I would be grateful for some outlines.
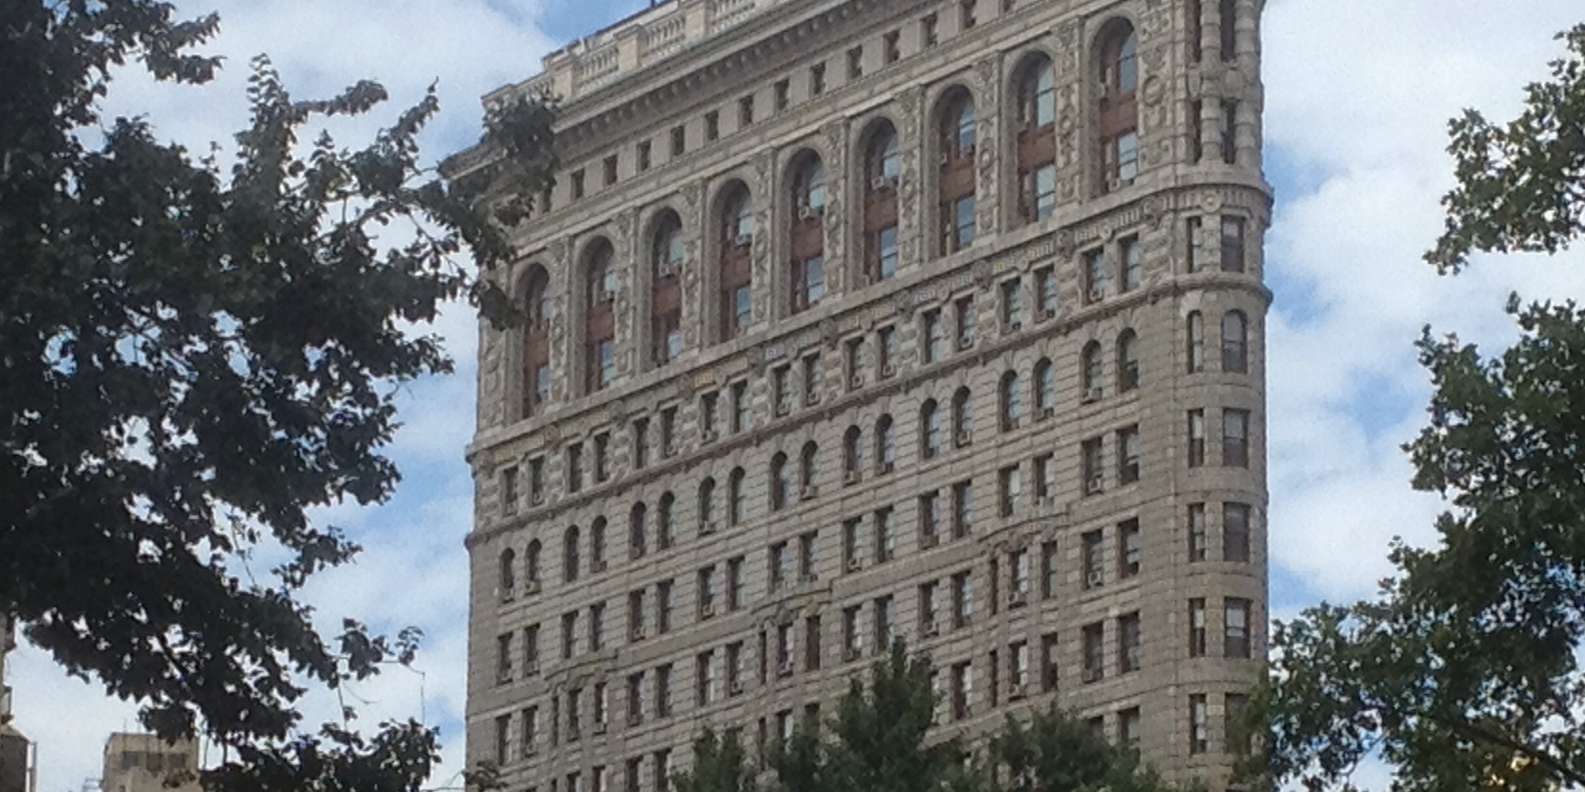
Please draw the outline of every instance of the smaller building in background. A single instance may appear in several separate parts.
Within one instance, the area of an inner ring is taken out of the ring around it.
[[[198,743],[194,740],[167,742],[152,734],[113,733],[105,745],[101,787],[104,792],[200,792],[201,786],[198,781],[199,755]]]
[[[32,786],[29,763],[30,745],[28,739],[9,724],[12,718],[11,703],[11,688],[5,683],[7,655],[15,648],[14,626],[4,614],[0,614],[0,792],[29,792]]]

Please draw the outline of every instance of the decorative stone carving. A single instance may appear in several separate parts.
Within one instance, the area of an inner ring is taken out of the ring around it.
[[[840,339],[837,323],[834,318],[828,316],[821,319],[818,327],[821,340],[828,349],[835,349]]]
[[[1074,253],[1076,246],[1073,229],[1069,228],[1061,228],[1053,236],[1053,245],[1056,256],[1063,259],[1070,258]]]
[[[989,289],[992,281],[992,265],[989,259],[983,259],[974,263],[972,267],[972,279],[978,290],[985,291]]]

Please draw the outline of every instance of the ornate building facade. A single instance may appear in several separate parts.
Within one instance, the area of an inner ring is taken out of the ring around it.
[[[848,680],[898,637],[934,659],[940,733],[986,733],[1012,709],[1061,704],[1116,740],[1133,741],[1162,772],[1224,786],[1241,741],[1233,724],[1264,659],[1267,588],[1263,242],[1272,198],[1261,168],[1260,0],[669,0],[546,57],[543,74],[485,97],[488,105],[531,91],[562,97],[558,182],[518,240],[522,258],[504,278],[529,317],[520,329],[481,328],[478,429],[468,455],[475,479],[467,720],[467,760],[498,762],[510,790],[660,792],[702,727],[736,731],[752,754],[829,708]]]

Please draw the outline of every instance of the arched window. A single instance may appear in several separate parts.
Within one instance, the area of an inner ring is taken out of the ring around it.
[[[711,533],[715,528],[715,480],[707,476],[701,483],[699,487],[697,508],[701,533]]]
[[[1187,315],[1186,326],[1186,349],[1187,369],[1188,373],[1198,373],[1204,371],[1204,332],[1202,315],[1197,310]]]
[[[1242,311],[1234,310],[1226,313],[1222,321],[1222,368],[1224,372],[1237,373],[1248,373],[1247,336],[1247,321]]]
[[[629,559],[637,559],[644,557],[648,550],[647,507],[642,501],[634,505],[630,512],[629,547]]]
[[[899,260],[898,221],[898,189],[901,172],[901,159],[897,133],[890,121],[881,120],[870,130],[865,148],[864,255],[865,273],[870,283],[895,277]]]
[[[976,215],[975,184],[976,117],[973,99],[965,88],[958,87],[949,91],[942,100],[938,117],[939,145],[941,156],[938,205],[940,226],[940,254],[947,255],[968,247],[974,242]]]
[[[1100,61],[1098,70],[1100,103],[1099,122],[1102,174],[1099,184],[1103,193],[1131,184],[1137,175],[1139,147],[1136,92],[1138,83],[1137,38],[1132,24],[1118,17],[1103,27],[1099,44]]]
[[[651,269],[652,281],[650,306],[651,318],[650,359],[655,366],[663,365],[676,359],[683,349],[683,337],[681,317],[681,272],[685,251],[681,223],[675,211],[666,210],[657,218],[651,245]]]
[[[656,545],[659,550],[669,549],[673,545],[674,529],[675,498],[671,491],[664,492],[658,502],[658,512],[656,520]]]
[[[1054,415],[1056,392],[1055,372],[1050,359],[1042,358],[1035,365],[1034,372],[1036,407],[1042,419]]]
[[[551,399],[552,374],[549,348],[550,332],[550,307],[548,274],[543,266],[533,263],[524,279],[521,308],[526,316],[523,332],[522,365],[523,382],[522,411],[524,417],[536,416]]]
[[[524,574],[527,585],[531,588],[537,585],[540,579],[540,566],[541,544],[537,538],[529,542],[525,553]]]
[[[999,398],[1002,430],[1007,431],[1017,428],[1021,422],[1024,410],[1023,403],[1023,386],[1017,371],[1008,370],[1001,377]]]
[[[604,389],[614,382],[616,369],[614,310],[617,287],[617,275],[613,248],[610,242],[602,238],[592,243],[585,254],[583,266],[585,302],[585,391],[591,393]]]
[[[893,420],[890,415],[882,415],[877,421],[875,427],[875,457],[878,470],[881,474],[890,473],[895,469],[895,434]]]
[[[515,569],[516,557],[515,550],[507,548],[500,553],[498,565],[500,598],[504,601],[508,601],[512,599],[515,593],[516,579],[516,573]]]
[[[785,453],[778,452],[771,459],[769,471],[770,484],[769,499],[770,511],[777,511],[785,507],[791,486],[790,474],[787,468],[787,457]]]
[[[1103,362],[1101,356],[1101,346],[1099,342],[1093,340],[1085,345],[1081,354],[1081,386],[1085,401],[1092,401],[1099,400],[1103,395]]]
[[[1119,392],[1129,392],[1138,387],[1141,381],[1137,345],[1137,334],[1131,329],[1125,329],[1118,337],[1116,350],[1118,371],[1118,386]]]
[[[792,203],[794,214],[789,232],[791,259],[789,270],[790,311],[796,314],[818,303],[825,294],[825,281],[823,247],[824,239],[824,224],[822,220],[826,202],[825,170],[819,156],[811,151],[806,151],[795,160],[791,177]]]
[[[1051,215],[1056,205],[1055,127],[1054,69],[1051,60],[1042,54],[1029,57],[1018,72],[1017,87],[1018,125],[1016,157],[1020,190],[1020,216],[1027,222],[1043,220]]]
[[[813,497],[816,493],[815,481],[816,475],[816,462],[818,451],[818,445],[811,440],[803,446],[800,457],[799,475],[802,497]]]
[[[564,582],[573,582],[578,579],[580,559],[579,550],[579,528],[571,525],[564,534],[564,556],[563,560]]]
[[[755,224],[748,188],[740,182],[735,182],[724,190],[720,204],[719,225],[720,230],[719,297],[719,340],[730,340],[746,331],[752,320],[752,276],[751,253]]]
[[[926,459],[934,458],[940,453],[942,446],[942,422],[939,407],[933,399],[925,401],[921,407],[920,416],[920,431],[922,456]]]
[[[738,525],[746,518],[746,489],[745,484],[746,472],[742,467],[734,468],[729,477],[729,517],[731,524]]]
[[[591,572],[596,573],[604,571],[606,567],[605,549],[606,545],[606,520],[602,517],[597,517],[591,525],[590,534],[590,566]]]
[[[972,442],[972,411],[970,390],[965,386],[960,388],[954,393],[952,407],[953,430],[956,443],[959,447],[966,446]]]
[[[849,426],[844,435],[843,453],[844,475],[849,482],[856,481],[862,468],[862,430],[857,426]]]

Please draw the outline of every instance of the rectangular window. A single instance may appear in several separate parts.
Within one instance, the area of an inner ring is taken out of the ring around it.
[[[672,128],[670,132],[670,153],[673,158],[678,157],[685,153],[686,147],[685,127],[680,125]]]
[[[649,464],[649,443],[648,439],[649,423],[649,418],[639,418],[632,423],[631,436],[632,458],[634,469],[643,470]]]
[[[873,601],[873,622],[875,643],[872,651],[877,654],[883,654],[889,651],[894,637],[894,620],[895,610],[892,596],[888,595],[877,598]]]
[[[1204,410],[1200,409],[1187,411],[1187,435],[1188,439],[1187,456],[1188,467],[1195,468],[1203,466],[1205,462],[1205,433]]]
[[[1000,287],[1001,307],[1001,312],[1003,328],[1010,331],[1020,329],[1023,321],[1023,307],[1020,280],[1014,279],[1002,283]]]
[[[939,309],[933,309],[922,313],[923,358],[925,363],[934,363],[941,359],[943,354],[942,345],[943,331],[940,313]]]
[[[1104,678],[1104,661],[1105,657],[1104,636],[1104,625],[1098,622],[1085,626],[1082,630],[1082,642],[1083,682],[1088,683],[1097,682]]]
[[[605,603],[595,603],[589,607],[588,630],[588,645],[591,652],[601,651],[603,647],[603,618],[605,610]]]
[[[893,512],[890,506],[876,510],[873,514],[873,525],[875,541],[875,560],[877,564],[890,561],[895,557],[896,549],[896,538],[892,520]]]
[[[826,83],[825,75],[826,73],[826,68],[824,63],[818,63],[811,66],[809,74],[809,91],[811,96],[818,96],[824,93]]]
[[[1059,676],[1059,664],[1058,660],[1060,648],[1057,634],[1047,634],[1042,636],[1041,649],[1041,677],[1043,691],[1052,692],[1058,690]]]
[[[1248,709],[1248,696],[1241,694],[1226,694],[1224,702],[1224,732],[1228,754],[1249,755],[1253,749],[1250,729],[1245,722]]]
[[[1109,277],[1106,266],[1104,249],[1099,248],[1083,253],[1084,271],[1086,291],[1086,304],[1096,303],[1105,299],[1109,284]]]
[[[529,491],[531,504],[536,505],[543,503],[544,497],[544,457],[534,457],[529,462]]]
[[[1047,267],[1035,271],[1037,308],[1041,319],[1049,319],[1055,317],[1058,304],[1058,286],[1053,268]]]
[[[968,535],[972,529],[974,507],[972,485],[971,481],[962,481],[954,484],[952,490],[954,519],[953,524],[954,538],[962,538]]]
[[[939,540],[940,532],[940,499],[938,491],[930,491],[918,497],[917,509],[918,513],[920,540],[921,547],[926,548],[935,546]]]
[[[720,134],[719,111],[712,110],[706,113],[704,117],[705,130],[704,137],[707,142],[713,142],[717,140]]]
[[[1190,710],[1189,754],[1203,754],[1208,752],[1208,735],[1207,731],[1208,715],[1208,708],[1205,694],[1193,694],[1189,696]]]
[[[806,670],[815,671],[821,669],[821,618],[818,614],[806,616],[805,621],[805,632],[804,645]]]
[[[843,646],[845,659],[850,661],[858,658],[862,654],[861,636],[859,629],[859,606],[851,606],[843,609]]]
[[[577,612],[564,613],[561,622],[561,654],[563,661],[572,658],[575,653],[576,630]]]
[[[850,82],[858,79],[862,77],[864,73],[863,66],[863,51],[862,47],[855,47],[847,51],[847,78]]]
[[[670,792],[672,772],[671,763],[671,752],[668,748],[654,751],[653,758],[653,767],[654,771],[653,792]]]
[[[819,352],[805,356],[802,360],[803,388],[803,401],[806,406],[810,406],[820,403],[820,357]]]
[[[1236,46],[1237,40],[1236,32],[1237,28],[1237,8],[1235,3],[1225,1],[1220,3],[1220,57],[1223,62],[1235,62],[1237,58]]]
[[[1186,271],[1190,273],[1198,272],[1199,256],[1201,247],[1202,219],[1198,217],[1191,217],[1186,220]]]
[[[1205,598],[1191,598],[1188,604],[1189,609],[1188,620],[1189,625],[1188,648],[1189,657],[1205,657],[1207,646],[1206,607]]]
[[[939,24],[937,14],[931,14],[924,17],[921,21],[921,42],[923,46],[927,48],[936,46],[939,42]]]
[[[1027,602],[1029,596],[1031,572],[1029,552],[1025,547],[1009,552],[1008,564],[1011,577],[1009,602],[1010,606],[1021,606]]]
[[[609,186],[615,184],[618,179],[618,156],[614,154],[604,158],[603,165],[604,185]]]
[[[786,110],[790,104],[790,80],[783,79],[776,82],[773,89],[773,99],[775,111],[780,112]]]
[[[1237,164],[1237,146],[1236,133],[1239,104],[1236,100],[1223,100],[1222,105],[1222,114],[1220,136],[1220,141],[1223,161],[1227,164]]]
[[[770,588],[774,591],[779,590],[786,584],[787,545],[785,541],[772,544],[768,549],[767,558],[767,572]]]
[[[1102,460],[1102,438],[1092,438],[1083,442],[1081,446],[1081,474],[1084,485],[1083,495],[1089,496],[1101,493],[1104,489],[1104,471]]]
[[[888,325],[877,330],[877,352],[879,373],[882,378],[890,378],[895,372],[895,363],[897,359],[897,335],[893,326]]]
[[[864,375],[867,367],[864,352],[864,340],[862,336],[846,339],[844,346],[844,367],[845,379],[849,390],[856,390],[864,386]]]
[[[509,633],[498,636],[497,645],[497,684],[505,684],[511,682],[513,677],[513,665],[511,647],[513,636]]]
[[[605,482],[609,477],[608,453],[610,437],[608,433],[602,433],[594,436],[594,477],[596,482]]]
[[[1252,601],[1245,599],[1228,598],[1224,602],[1224,657],[1243,659],[1248,659],[1251,655],[1250,627]]]
[[[1128,579],[1139,575],[1142,567],[1143,540],[1139,520],[1135,518],[1119,523],[1118,530],[1119,579]]]
[[[660,634],[668,633],[671,628],[673,581],[668,579],[658,583],[656,595],[657,615],[657,629]]]
[[[498,765],[505,765],[509,757],[509,732],[511,716],[509,714],[498,716],[495,720],[495,757]]]
[[[900,45],[900,33],[896,30],[883,35],[883,56],[886,64],[894,63],[899,60],[901,56]]]
[[[1203,100],[1196,99],[1188,102],[1186,119],[1189,135],[1189,153],[1190,163],[1199,164],[1204,158],[1203,125]]]
[[[1129,673],[1137,671],[1142,667],[1141,646],[1141,624],[1140,615],[1136,612],[1118,618],[1118,651],[1119,673]]]
[[[792,409],[791,391],[789,386],[790,370],[790,365],[782,365],[773,369],[771,374],[772,396],[776,416],[783,416],[789,414]]]
[[[715,696],[715,682],[712,651],[706,651],[696,655],[695,667],[695,692],[696,706],[701,707],[709,706]]]
[[[939,633],[939,624],[937,620],[937,608],[936,597],[939,586],[935,579],[919,585],[917,611],[919,619],[919,632],[924,637],[936,637]]]
[[[1123,265],[1122,278],[1122,292],[1132,291],[1140,287],[1143,282],[1143,246],[1137,237],[1130,237],[1120,241],[1121,255]]]
[[[1055,164],[1047,164],[1037,168],[1026,176],[1024,188],[1024,216],[1027,221],[1036,222],[1048,219],[1054,212],[1057,200],[1057,172]]]
[[[1119,186],[1130,186],[1138,176],[1139,154],[1139,140],[1137,132],[1131,130],[1121,135],[1116,139],[1117,175]]]
[[[859,533],[861,522],[859,518],[851,518],[844,521],[842,539],[842,554],[843,568],[849,572],[857,571],[861,568],[862,562],[859,552]]]
[[[1083,534],[1081,538],[1082,546],[1082,553],[1081,560],[1083,572],[1083,588],[1087,590],[1104,586],[1103,536],[1101,530],[1094,530]]]
[[[500,473],[500,501],[502,515],[509,516],[515,514],[518,508],[518,469],[515,465],[505,467]]]
[[[1221,218],[1221,269],[1225,272],[1241,273],[1245,271],[1245,220],[1239,217],[1225,216]]]
[[[1208,539],[1205,504],[1201,503],[1189,504],[1187,529],[1188,543],[1187,553],[1189,562],[1198,562],[1207,560],[1207,545]]]
[[[750,427],[749,412],[750,407],[747,383],[745,380],[731,384],[731,398],[733,412],[731,430],[734,434],[741,433]]]
[[[525,674],[534,674],[538,672],[540,655],[539,646],[539,624],[527,626],[524,631]]]
[[[949,203],[945,216],[945,241],[942,252],[948,254],[966,249],[974,243],[976,232],[976,198],[971,195],[959,198]]]
[[[1060,590],[1060,558],[1058,554],[1058,544],[1055,540],[1044,542],[1041,547],[1042,597],[1048,599],[1056,596]]]
[[[739,610],[742,606],[742,572],[744,561],[742,555],[728,560],[727,565],[727,589],[728,609],[734,611]]]
[[[749,94],[740,98],[738,104],[738,120],[739,128],[744,128],[753,124],[755,119],[755,98],[753,94]]]
[[[581,168],[571,173],[570,178],[571,193],[573,199],[581,199],[585,194],[585,181],[584,172]]]
[[[999,481],[1001,516],[1005,518],[1011,517],[1018,513],[1022,505],[1022,481],[1021,470],[1016,464],[1000,470],[998,475]]]
[[[966,571],[952,575],[953,625],[955,629],[960,629],[969,625],[972,621],[973,609],[973,585],[970,573]]]
[[[657,667],[655,673],[655,695],[656,717],[661,718],[669,717],[672,713],[671,691],[672,665],[668,663]]]
[[[1131,426],[1117,431],[1118,477],[1119,487],[1139,481],[1141,468],[1141,443],[1138,426]]]
[[[972,665],[966,661],[957,664],[952,667],[951,700],[954,720],[962,720],[971,716],[972,690]]]
[[[1026,692],[1029,684],[1029,655],[1027,642],[1023,641],[1011,643],[1008,648],[1009,678],[1009,683],[1011,691],[1011,698],[1022,698]]]
[[[1222,464],[1227,467],[1249,467],[1249,443],[1248,439],[1250,415],[1248,410],[1223,409]]]
[[[976,6],[977,0],[960,0],[959,7],[960,29],[966,31],[975,27],[977,23],[976,12]]]
[[[650,169],[652,162],[652,145],[650,141],[646,140],[638,143],[636,147],[636,152],[637,168],[639,172],[644,172]]]
[[[568,445],[565,452],[566,466],[567,490],[570,494],[580,492],[582,485],[582,448],[580,442]]]
[[[1222,560],[1243,563],[1249,563],[1249,505],[1244,503],[1222,503]],[[1203,523],[1206,507],[1200,505],[1200,516]],[[1200,554],[1203,561],[1204,552]]]

